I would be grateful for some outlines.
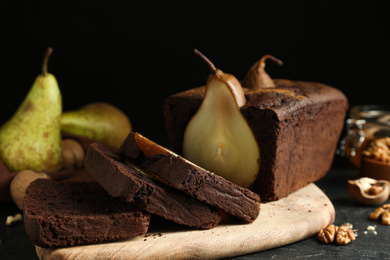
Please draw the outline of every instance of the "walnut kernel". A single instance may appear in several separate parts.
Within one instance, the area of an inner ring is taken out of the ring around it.
[[[356,237],[354,231],[347,226],[340,226],[336,234],[336,243],[340,245],[346,245],[355,240],[356,240]]]
[[[382,224],[386,225],[390,225],[390,204],[384,204],[384,205],[376,209],[369,215],[369,219],[372,220],[378,220],[380,217],[382,221]]]
[[[386,225],[390,225],[390,211],[386,210],[388,211],[385,211],[382,215],[382,224]]]
[[[384,189],[383,185],[376,183],[372,185],[367,191],[368,194],[373,195],[377,195],[381,193]]]
[[[385,210],[381,207],[376,209],[375,210],[375,211],[370,214],[369,217],[370,220],[375,220],[379,219],[379,217],[383,214]]]
[[[363,155],[368,158],[381,162],[385,163],[390,164],[390,137],[386,137],[384,138],[376,139],[370,142],[369,146],[363,151]]]
[[[317,237],[322,242],[326,244],[332,243],[333,242],[338,229],[338,227],[332,224],[330,224],[324,229],[320,229],[320,230]]]
[[[332,224],[329,225],[325,228],[320,230],[317,236],[317,237],[320,241],[324,243],[329,244],[335,241],[339,245],[344,245],[348,244],[353,241],[356,240],[356,235],[352,229],[352,225],[348,223],[344,224],[339,227]]]
[[[381,207],[386,210],[390,210],[390,204],[385,204]]]

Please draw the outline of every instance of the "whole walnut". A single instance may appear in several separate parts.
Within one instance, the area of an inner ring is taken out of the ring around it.
[[[85,152],[83,148],[80,143],[75,140],[68,138],[70,139],[63,139],[62,142],[63,160],[63,164],[62,168],[65,169],[74,169],[81,168],[83,165],[83,161],[85,156]]]
[[[41,172],[37,172],[29,170],[25,170],[18,172],[11,182],[10,187],[10,191],[11,197],[13,201],[17,206],[19,209],[23,210],[25,193],[26,188],[30,185],[30,183],[37,179],[41,178],[50,179],[50,177],[45,173]]]

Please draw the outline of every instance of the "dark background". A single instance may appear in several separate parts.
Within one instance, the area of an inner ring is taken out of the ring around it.
[[[112,1],[2,1],[0,5],[0,56],[1,80],[0,125],[9,118],[24,98],[41,68],[43,54],[48,46],[55,48],[49,63],[49,71],[56,76],[62,93],[64,110],[76,109],[90,102],[105,101],[115,105],[128,114],[135,130],[150,138],[165,142],[165,129],[161,106],[164,99],[171,94],[204,84],[210,69],[192,53],[196,47],[212,60],[217,67],[241,79],[252,64],[265,54],[271,54],[285,62],[282,67],[267,62],[267,71],[274,78],[315,81],[331,85],[342,90],[349,99],[351,106],[358,104],[388,104],[389,46],[388,12],[384,1],[316,1],[210,1],[205,4],[199,1],[125,1],[118,3]]]

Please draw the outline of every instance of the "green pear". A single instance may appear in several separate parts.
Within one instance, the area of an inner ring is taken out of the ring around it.
[[[76,110],[64,112],[61,121],[61,130],[65,133],[86,137],[95,140],[112,147],[117,148],[121,145],[132,129],[130,120],[125,113],[113,105],[103,102],[94,102],[96,103],[91,103]]]
[[[44,58],[42,72],[35,80],[27,95],[15,113],[0,129],[0,157],[10,171],[32,170],[34,171],[53,172],[58,171],[62,164],[61,131],[60,127],[62,108],[62,100],[60,91],[55,77],[51,74],[47,72],[47,65],[52,49],[48,48]]]
[[[198,110],[190,120],[185,130],[183,140],[183,153],[184,157],[196,164],[245,188],[249,188],[256,178],[259,172],[260,164],[260,149],[256,139],[251,128],[239,109],[247,102],[242,88],[239,82],[233,75],[225,73],[218,69],[202,54],[196,51],[210,66],[212,71],[208,79],[204,98]]]

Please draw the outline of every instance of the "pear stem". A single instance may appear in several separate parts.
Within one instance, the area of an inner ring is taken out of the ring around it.
[[[209,60],[206,56],[196,49],[195,48],[194,53],[197,55],[208,64],[213,72],[215,72],[217,70],[213,63]]]
[[[43,76],[47,76],[48,72],[47,66],[49,58],[53,50],[53,48],[49,47],[46,51],[44,57],[42,70],[42,74]]]
[[[282,64],[284,63],[280,60],[269,54],[265,54],[261,59],[259,65],[260,63],[259,70],[262,69],[264,69],[265,65],[266,58],[267,59],[273,60],[272,61],[280,66],[284,65]]]

